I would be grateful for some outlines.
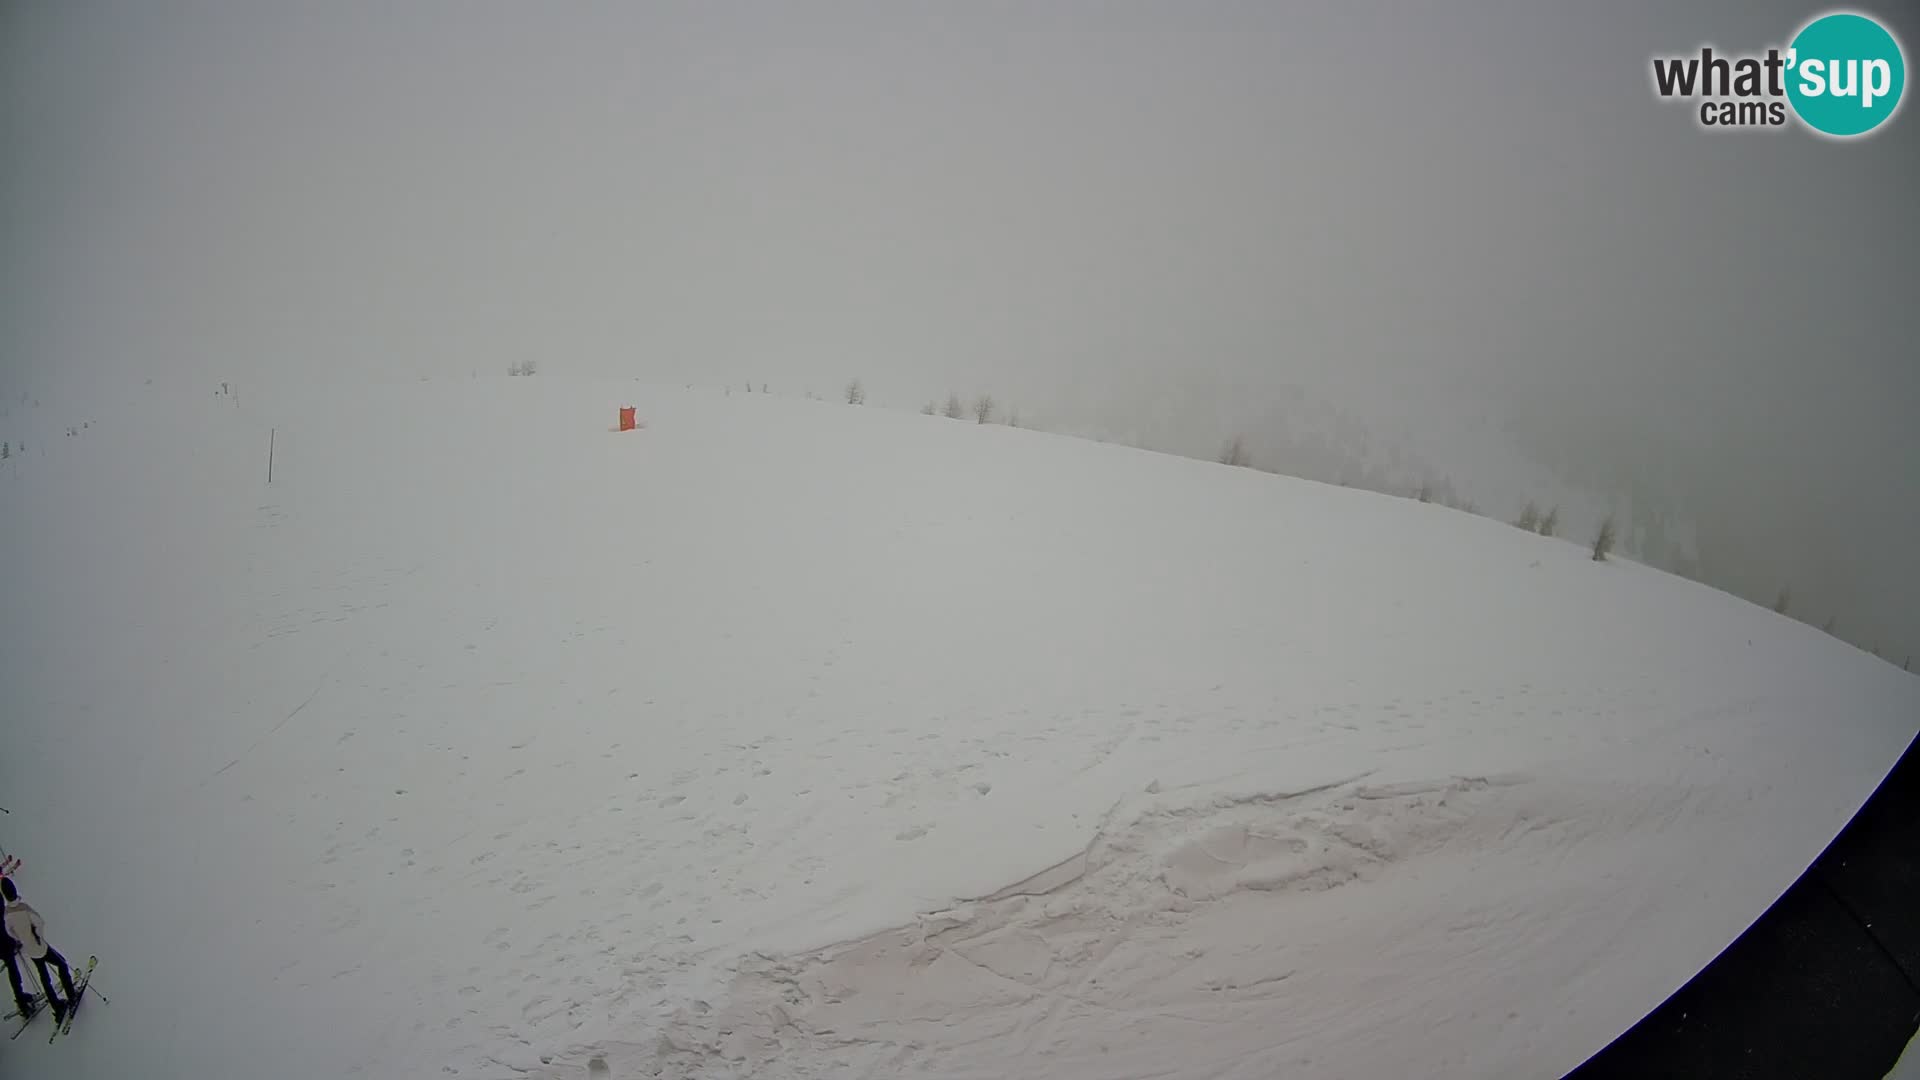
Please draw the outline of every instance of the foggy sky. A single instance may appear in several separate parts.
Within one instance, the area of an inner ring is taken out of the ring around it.
[[[1406,447],[1500,515],[1527,495],[1504,477],[1544,469],[1616,506],[1690,521],[1708,577],[1755,594],[1789,583],[1867,634],[1920,653],[1920,269],[1920,118],[1911,101],[1881,134],[1843,145],[1790,131],[1702,134],[1685,105],[1656,101],[1647,74],[1652,54],[1779,45],[1820,7],[1779,3],[718,3],[0,3],[0,391],[160,375],[217,380],[489,373],[535,358],[544,372],[758,383],[827,393],[857,374],[876,402],[908,408],[933,395],[990,391],[1037,421],[1204,454],[1234,429],[1278,455],[1288,408],[1355,417],[1372,443]],[[1920,23],[1909,9],[1865,8],[1891,24],[1915,63]]]

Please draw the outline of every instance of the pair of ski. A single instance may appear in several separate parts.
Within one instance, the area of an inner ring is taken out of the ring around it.
[[[97,964],[97,956],[89,956],[75,987],[75,991],[62,1018],[54,1026],[48,1040],[50,1044],[71,1029],[74,1015],[89,986],[91,976]],[[10,1038],[17,1039],[46,1006],[46,996],[34,994],[28,1010],[22,1018],[19,1026]],[[16,1011],[0,1019],[6,1019],[22,1015]]]

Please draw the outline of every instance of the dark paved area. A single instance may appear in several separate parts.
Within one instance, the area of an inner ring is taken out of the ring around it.
[[[1646,1018],[1570,1075],[1568,1080],[1612,1080],[1616,1078],[1735,1078],[1745,1080],[1882,1080],[1920,1024],[1920,748],[1916,739],[1870,801],[1806,873],[1783,897],[1708,967]]]

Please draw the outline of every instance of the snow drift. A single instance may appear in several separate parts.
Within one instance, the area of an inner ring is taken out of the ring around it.
[[[1535,1077],[1563,1072],[1637,1020],[1740,933],[1836,835],[1920,727],[1920,682],[1809,627],[1677,578],[1440,507],[1036,433],[820,402],[536,377],[216,394],[136,387],[120,402],[7,407],[0,433],[31,448],[0,464],[0,556],[10,568],[0,667],[6,848],[27,860],[20,881],[69,955],[97,952],[112,1006],[91,1009],[57,1047],[22,1039],[4,1057],[12,1075],[608,1077]],[[628,403],[646,426],[613,431]]]

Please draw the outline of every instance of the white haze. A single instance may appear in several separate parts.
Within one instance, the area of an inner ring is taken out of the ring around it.
[[[1794,132],[1705,135],[1647,85],[1652,54],[1779,44],[1813,9],[1777,3],[1546,5],[1513,1],[1411,11],[1387,2],[1298,10],[1263,4],[240,4],[9,4],[0,13],[0,390],[9,409],[145,378],[202,384],[493,374],[532,358],[546,375],[615,375],[827,394],[859,375],[877,404],[907,409],[947,392],[996,394],[1030,424],[1207,457],[1238,432],[1263,467],[1404,490],[1425,478],[1503,518],[1528,498],[1565,503],[1569,530],[1586,531],[1610,508],[1630,520],[1629,550],[1761,601],[1791,586],[1795,613],[1895,659],[1920,650],[1920,377],[1916,119],[1910,108],[1874,139],[1842,146]],[[1920,42],[1920,25],[1891,12],[1895,32]]]

